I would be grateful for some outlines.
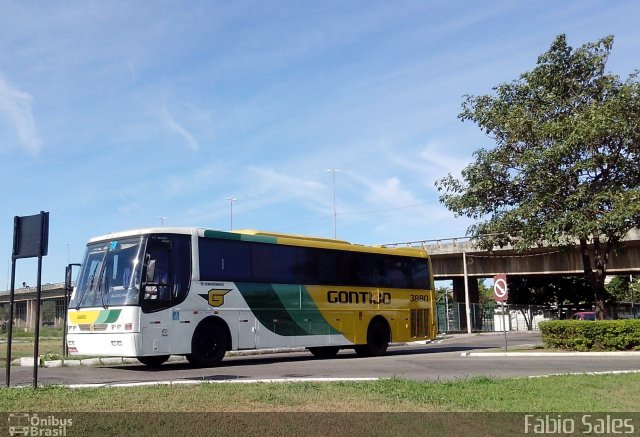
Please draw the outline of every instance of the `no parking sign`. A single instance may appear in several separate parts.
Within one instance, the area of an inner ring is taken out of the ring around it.
[[[506,274],[500,274],[493,277],[494,282],[494,297],[496,302],[504,302],[508,300],[507,281]]]

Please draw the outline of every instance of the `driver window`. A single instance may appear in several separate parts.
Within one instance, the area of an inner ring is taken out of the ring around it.
[[[169,300],[171,296],[170,293],[170,282],[169,278],[170,266],[169,250],[162,248],[150,248],[147,253],[149,254],[148,263],[148,272],[152,269],[153,276],[146,284],[144,297],[147,299]]]
[[[142,292],[143,312],[152,312],[167,308],[184,300],[188,292],[191,275],[191,237],[187,235],[154,235],[149,237],[145,253],[143,277],[144,285]]]

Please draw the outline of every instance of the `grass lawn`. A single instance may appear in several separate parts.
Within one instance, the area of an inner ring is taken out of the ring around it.
[[[28,388],[0,388],[0,422],[7,423],[21,413],[31,419],[34,415],[72,420],[64,435],[150,435],[154,436],[199,435],[232,436],[238,435],[283,436],[291,435],[316,436],[339,436],[436,435],[440,436],[480,435],[487,436],[520,435],[524,432],[526,414],[534,413],[528,420],[535,425],[536,418],[546,415],[575,423],[577,435],[594,430],[581,425],[586,412],[591,423],[614,413],[640,431],[640,409],[640,374],[572,375],[542,378],[492,379],[484,377],[442,382],[421,382],[393,379],[364,382],[317,383],[313,382],[237,384],[227,383],[117,388],[73,389],[56,386],[45,386],[35,390]],[[33,356],[33,335],[13,338],[12,357]],[[40,353],[61,354],[61,337],[41,338]],[[6,343],[0,343],[0,359],[6,357]],[[61,427],[40,427],[51,432]],[[7,428],[0,424],[0,431]]]
[[[522,412],[591,411],[595,412],[640,411],[640,374],[617,375],[571,375],[540,378],[504,379],[477,378],[448,382],[420,382],[395,379],[366,382],[247,384],[218,383],[197,385],[86,389],[70,389],[52,386],[44,387],[34,391],[30,389],[0,388],[0,411],[7,412],[25,411],[90,412],[212,412],[292,412],[381,412],[385,411],[468,412]]]
[[[12,340],[12,345],[11,356],[12,360],[21,357],[33,357],[34,345],[34,341],[33,337],[14,337]],[[41,337],[39,344],[39,355],[47,355],[53,359],[59,359],[62,355],[62,338],[45,338]],[[4,340],[0,344],[0,367],[5,367],[6,363],[6,356],[7,350],[6,335],[0,340]]]
[[[21,388],[0,388],[0,420],[10,424],[22,414],[22,425],[36,417],[55,418],[56,424],[40,426],[51,435],[89,435],[112,436],[132,435],[167,436],[185,435],[248,436],[340,436],[399,436],[436,435],[440,437],[472,435],[493,436],[522,435],[526,427],[530,433],[547,417],[575,427],[576,435],[592,432],[595,426],[609,426],[613,417],[628,432],[640,429],[640,414],[632,413],[640,411],[640,374],[586,376],[557,376],[545,378],[503,379],[476,378],[450,382],[418,382],[394,379],[366,382],[310,383],[203,384],[199,385],[85,389],[72,389],[50,386],[37,389]]]

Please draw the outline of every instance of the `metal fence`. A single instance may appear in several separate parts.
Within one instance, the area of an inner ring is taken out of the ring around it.
[[[510,331],[534,331],[539,329],[538,324],[542,321],[568,318],[577,311],[594,311],[592,304],[551,306],[537,305],[514,305],[508,304],[503,307],[493,302],[485,303],[470,303],[470,309],[471,331],[476,332],[503,331],[505,327]],[[439,332],[467,332],[466,304],[458,302],[449,302],[448,304],[438,303],[436,312]],[[640,305],[626,302],[608,304],[605,309],[606,317],[612,319],[640,318]]]
[[[526,305],[505,305],[504,309],[493,302],[488,303],[470,303],[470,312],[471,330],[475,332],[503,331],[506,324],[508,330],[526,331],[537,330],[539,321],[554,318],[549,308],[544,306]],[[438,303],[437,310],[438,328],[440,332],[467,332],[466,307],[464,303],[452,302],[447,306]]]

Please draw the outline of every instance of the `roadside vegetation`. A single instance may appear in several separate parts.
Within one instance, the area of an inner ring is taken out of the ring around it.
[[[62,356],[62,329],[43,326],[40,331],[39,354],[47,359],[60,359]],[[32,357],[34,348],[34,332],[14,327],[12,334],[12,345],[11,356],[12,360],[23,357]],[[5,331],[0,337],[0,367],[5,367],[6,363],[7,345],[7,335]]]
[[[568,350],[585,351],[611,351],[640,350],[640,320],[629,319],[629,320],[581,321],[573,320],[551,321],[539,323],[543,341],[546,347]]]
[[[0,412],[32,412],[36,411],[77,412],[189,412],[381,412],[421,411],[426,412],[553,412],[561,411],[622,412],[640,411],[640,374],[622,374],[618,375],[570,375],[541,378],[495,379],[485,377],[443,382],[424,382],[393,379],[365,382],[309,383],[260,383],[252,384],[222,383],[191,385],[87,389],[73,389],[56,386],[45,386],[36,390],[9,388],[0,388]],[[580,395],[576,396],[575,390],[579,387]]]

